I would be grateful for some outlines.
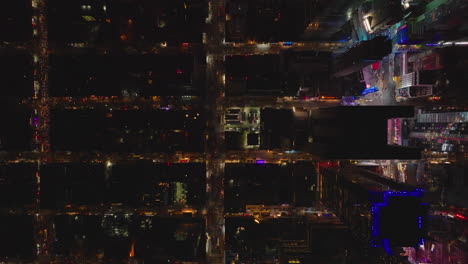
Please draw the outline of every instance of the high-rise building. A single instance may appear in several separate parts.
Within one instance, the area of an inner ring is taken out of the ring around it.
[[[367,159],[371,158],[380,159],[416,159],[420,157],[420,150],[415,148],[407,148],[398,146],[388,145],[387,140],[387,120],[396,117],[412,117],[414,114],[414,108],[405,106],[340,106],[340,107],[311,110],[309,132],[309,143],[306,147],[306,150],[323,159]]]

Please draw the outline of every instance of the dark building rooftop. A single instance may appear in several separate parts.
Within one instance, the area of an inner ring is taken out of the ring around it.
[[[19,97],[23,98],[28,97],[32,97],[33,93],[33,78],[32,56],[28,52],[21,50],[8,49],[0,49],[0,57],[2,58],[0,61],[0,78],[2,80],[2,85],[6,89],[1,89],[0,98],[9,97]]]
[[[27,0],[19,0],[17,1],[11,1],[3,3],[2,7],[0,11],[0,32],[3,32],[0,36],[0,41],[25,41],[30,40],[32,35],[31,20],[31,1]],[[10,30],[14,28],[16,30]]]
[[[163,42],[177,43],[190,42],[196,42],[201,43],[202,37],[202,31],[207,10],[206,1],[202,0],[193,0],[187,1],[177,0],[173,1],[125,0],[112,1],[104,0],[95,1],[71,0],[66,3],[56,0],[50,0],[49,4],[48,13],[50,24],[50,37],[53,42],[66,44],[81,42],[101,44],[102,43],[112,44],[120,47],[145,45]]]
[[[132,97],[160,95],[197,95],[202,93],[203,77],[199,71],[199,62],[191,55],[133,55],[99,55],[92,51],[81,54],[63,54],[51,56],[50,91],[52,96],[87,96],[91,95]]]
[[[0,218],[1,225],[0,226],[0,234],[2,238],[0,241],[0,256],[3,258],[32,260],[34,256],[34,248],[33,225],[33,217],[25,215],[23,216],[6,216],[2,215]]]
[[[31,121],[31,107],[26,105],[18,104],[17,100],[2,100],[0,104],[0,122],[2,129],[0,129],[0,150],[15,151],[26,151],[31,149],[32,136]]]
[[[416,159],[420,158],[420,149],[406,148],[387,145],[387,119],[397,117],[412,117],[414,114],[414,107],[399,106],[382,106],[350,107],[342,106],[340,107],[316,109],[311,112],[310,123],[310,132],[311,142],[306,146],[306,150],[324,159],[364,159],[368,158],[383,159]]]
[[[33,208],[33,196],[35,189],[35,168],[34,164],[18,164],[0,165],[0,203],[3,208]]]
[[[283,92],[283,80],[281,71],[280,56],[278,55],[245,55],[241,56],[225,56],[227,95],[244,95],[248,94],[253,95],[262,95],[281,94]]]
[[[43,167],[41,172],[43,176],[40,185],[42,194],[41,198],[41,209],[63,210],[68,205],[88,205],[92,206],[102,204],[105,198],[105,189],[106,185],[104,173],[104,164],[90,164],[82,163],[80,164],[49,164]]]
[[[204,125],[202,113],[193,111],[154,110],[146,111],[131,110],[127,108],[127,110],[104,111],[104,109],[72,110],[58,110],[52,112],[51,125],[51,134],[58,137],[52,140],[52,149],[59,150],[90,151],[91,150],[107,152],[133,152],[146,153],[167,151],[172,152],[181,150],[199,152],[203,150],[202,138]]]
[[[300,206],[304,206],[311,205],[315,199],[315,186],[316,176],[312,164],[304,162],[286,165],[268,164],[230,164],[226,165],[225,178],[225,207],[227,212],[245,212],[246,205],[269,205],[292,204]]]
[[[252,40],[259,42],[298,41],[299,40],[306,26],[306,19],[304,10],[307,1],[303,0],[255,1],[242,0],[232,0],[227,2],[226,14],[228,19],[226,23],[227,41],[234,42],[238,42]]]

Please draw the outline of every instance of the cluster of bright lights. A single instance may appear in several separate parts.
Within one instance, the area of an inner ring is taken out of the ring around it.
[[[48,72],[48,33],[45,15],[46,14],[44,3],[40,1],[33,1],[32,5],[36,12],[32,19],[33,34],[36,40],[37,50],[33,55],[34,67],[34,94],[33,96],[35,108],[33,114],[32,121],[33,131],[33,149],[42,153],[46,153],[50,150],[49,143],[49,117],[48,94],[48,82],[47,78]]]
[[[48,80],[47,78],[49,69],[48,66],[48,33],[45,15],[46,14],[45,3],[41,0],[33,0],[32,5],[34,12],[31,22],[33,37],[35,41],[36,50],[33,54],[34,78],[33,87],[34,91],[33,96],[33,112],[31,120],[31,124],[33,129],[33,136],[32,140],[33,146],[33,150],[38,151],[43,154],[47,154],[50,150],[49,139],[49,115],[48,92]],[[49,244],[48,237],[45,232],[39,232],[36,241],[36,255],[48,254]],[[37,186],[35,195],[36,205],[39,206],[41,193],[40,184],[41,180],[39,171],[36,171],[35,177]],[[43,219],[37,213],[35,221],[39,226],[35,228],[47,231],[47,227],[45,228],[41,227]],[[37,162],[47,162],[47,155],[41,155],[41,159]]]
[[[448,212],[443,211],[439,211],[437,212],[436,213],[436,214],[449,217],[450,218],[454,218],[462,220],[467,220],[467,216],[466,218],[464,215],[457,213],[453,214]]]
[[[459,45],[461,46],[468,45],[468,41],[461,41],[457,42],[450,42],[438,43],[443,45],[446,46]]]

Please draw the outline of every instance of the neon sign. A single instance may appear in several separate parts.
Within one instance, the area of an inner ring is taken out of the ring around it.
[[[391,237],[387,237],[389,234],[387,229],[387,233],[383,232],[381,228],[388,228],[388,226],[383,226],[382,225],[381,213],[384,208],[391,208],[391,198],[406,197],[410,197],[421,198],[423,194],[423,189],[415,189],[414,191],[408,192],[394,192],[372,193],[374,202],[371,208],[372,221],[371,226],[371,247],[383,247],[387,254],[393,255],[392,249],[392,244]],[[425,216],[423,215],[417,215],[414,221],[414,228],[418,228],[416,233],[420,237],[416,237],[419,245],[423,245],[424,241],[423,236],[424,236]],[[421,209],[425,205],[420,203],[419,205]],[[386,222],[387,225],[389,224],[387,220]]]
[[[362,95],[365,95],[379,91],[379,89],[377,87],[373,86],[372,87],[364,89],[362,92]]]

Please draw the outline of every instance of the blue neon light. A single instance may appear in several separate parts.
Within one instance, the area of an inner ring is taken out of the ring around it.
[[[384,238],[382,241],[384,249],[387,253],[387,254],[392,255],[393,255],[393,252],[392,252],[389,240],[390,239]]]
[[[419,245],[422,246],[424,245],[424,239],[422,238],[421,237]]]
[[[399,29],[397,33],[396,40],[397,38],[397,43],[400,44],[404,43],[408,40],[407,35],[407,26],[405,25]]]
[[[371,214],[372,218],[371,229],[372,233],[371,240],[371,246],[374,247],[382,246],[389,255],[393,254],[391,250],[390,242],[388,238],[383,238],[379,237],[380,235],[380,223],[379,214],[380,208],[385,207],[389,205],[389,197],[403,196],[410,197],[410,196],[415,197],[422,197],[423,193],[423,189],[415,189],[414,191],[408,192],[394,192],[390,191],[381,193],[383,194],[383,203],[374,203],[371,207]],[[423,220],[422,216],[418,216],[418,228],[422,229]],[[421,238],[420,243],[423,244],[425,239]]]
[[[379,89],[377,87],[373,86],[374,87],[367,88],[362,91],[362,95],[364,95],[372,93],[379,91]]]
[[[259,164],[265,164],[265,160],[256,160],[256,163]]]

